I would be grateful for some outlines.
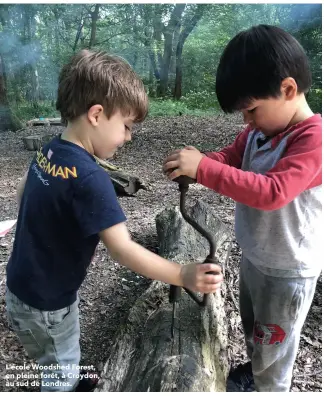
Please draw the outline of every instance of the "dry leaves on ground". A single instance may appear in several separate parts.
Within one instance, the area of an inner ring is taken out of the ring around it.
[[[136,128],[132,143],[125,146],[112,162],[140,176],[145,183],[150,185],[150,190],[146,191],[140,190],[135,197],[121,197],[120,201],[128,219],[128,226],[134,239],[152,251],[157,251],[157,239],[155,227],[155,215],[166,206],[178,204],[179,196],[177,186],[166,179],[162,174],[162,161],[169,152],[185,145],[192,145],[203,151],[217,151],[231,142],[242,127],[240,119],[232,116],[222,116],[203,118],[181,116],[150,119]],[[108,356],[114,334],[127,317],[128,310],[149,284],[148,280],[122,267],[110,259],[104,246],[100,244],[80,293],[82,364],[95,366],[100,370]],[[12,219],[16,218],[15,192],[18,181],[23,176],[34,153],[25,151],[20,137],[38,133],[55,133],[63,130],[60,126],[29,128],[18,133],[6,132],[0,134],[0,220]],[[322,337],[322,282],[320,278],[316,291],[313,303],[304,326],[299,350],[294,370],[292,391],[322,391],[322,351],[321,347]],[[6,237],[0,239],[0,340],[1,344],[0,357],[0,391],[37,391],[37,388],[26,387],[6,386],[5,376],[9,371],[5,365],[30,362],[15,336],[9,329],[6,321],[4,296],[5,290],[5,268],[12,248],[14,232],[10,232]],[[246,359],[242,329],[238,309],[238,271],[240,252],[238,246],[234,242],[225,277],[228,289],[226,305],[229,335],[229,347],[232,364],[237,364]],[[233,230],[234,212],[234,202],[198,185],[192,185],[188,197],[189,204],[200,198],[212,206],[222,221]]]

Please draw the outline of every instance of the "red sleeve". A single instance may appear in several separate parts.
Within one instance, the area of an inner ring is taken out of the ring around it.
[[[240,168],[242,161],[245,148],[249,133],[252,129],[248,127],[238,135],[232,144],[224,148],[218,152],[205,152],[205,155],[213,160],[218,161],[218,162],[232,166],[236,168]]]
[[[274,167],[263,175],[241,170],[231,166],[214,161],[210,158],[204,157],[199,164],[197,175],[197,181],[205,186],[210,188],[241,203],[257,209],[266,210],[275,210],[284,206],[290,202],[302,192],[308,189],[322,184],[322,179],[321,175],[322,167],[322,135],[321,126],[312,126],[305,130],[297,130],[288,137],[286,150],[283,156]]]

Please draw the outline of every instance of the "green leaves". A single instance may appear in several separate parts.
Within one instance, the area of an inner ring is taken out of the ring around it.
[[[166,112],[185,113],[197,109],[201,111],[218,108],[214,90],[216,69],[222,52],[228,42],[236,33],[253,25],[263,23],[279,25],[291,32],[301,43],[309,56],[313,75],[313,89],[321,88],[322,80],[322,62],[321,4],[194,4],[178,5],[178,13],[175,18],[176,5],[155,3],[149,4],[100,4],[97,21],[92,18],[96,4],[0,4],[0,35],[3,43],[0,47],[0,51],[4,56],[9,102],[25,102],[31,89],[32,73],[26,73],[20,60],[23,48],[31,48],[35,51],[37,41],[37,56],[33,65],[38,74],[40,97],[46,102],[55,101],[58,73],[61,67],[73,53],[92,44],[96,48],[123,56],[144,80],[151,96],[162,94],[166,99],[173,95],[176,79],[176,71],[181,74],[177,81],[181,81],[181,101],[174,104],[170,101],[166,101]],[[186,38],[177,64],[176,50],[181,34],[198,14],[197,23]],[[318,93],[312,91],[309,96],[315,108],[319,108],[321,101]],[[153,112],[160,113],[164,111],[160,103]],[[32,21],[32,26],[28,26],[28,21]]]

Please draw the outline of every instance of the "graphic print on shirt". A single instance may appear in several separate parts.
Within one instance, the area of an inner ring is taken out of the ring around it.
[[[264,325],[259,322],[255,322],[254,329],[253,339],[255,344],[270,345],[278,345],[282,344],[285,339],[286,335],[285,331],[277,324],[266,324]]]

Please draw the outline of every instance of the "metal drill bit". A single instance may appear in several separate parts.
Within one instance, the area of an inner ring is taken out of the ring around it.
[[[171,338],[174,338],[174,324],[175,320],[176,306],[176,302],[173,303],[172,314],[171,330]]]

